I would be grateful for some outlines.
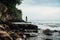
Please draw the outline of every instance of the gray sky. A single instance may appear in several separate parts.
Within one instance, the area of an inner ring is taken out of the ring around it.
[[[60,20],[60,0],[23,0],[22,4],[18,6],[17,7],[17,8],[22,10],[23,14],[23,18],[25,21],[25,16],[28,16],[28,19],[31,20]]]

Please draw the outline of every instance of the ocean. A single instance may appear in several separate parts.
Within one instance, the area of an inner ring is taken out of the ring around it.
[[[37,20],[39,21],[33,21],[31,22],[39,27],[37,28],[45,29],[56,30],[60,30],[60,21],[41,21]]]
[[[43,30],[48,29],[53,30],[51,31],[56,30],[60,31],[60,21],[56,22],[58,21],[52,21],[54,22],[50,21],[32,21],[33,24],[37,25],[39,29],[42,29],[37,31],[39,31],[37,36],[35,37],[30,37],[26,39],[29,40],[60,40],[60,33],[58,32],[56,32],[52,33],[52,36],[48,36],[43,34]]]

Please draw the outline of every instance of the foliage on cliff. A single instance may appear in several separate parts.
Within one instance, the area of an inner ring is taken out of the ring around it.
[[[16,4],[20,5],[22,2],[22,0],[0,0],[0,3],[2,3],[6,5],[10,13],[12,13],[13,15],[17,12],[15,12],[16,8]]]
[[[14,5],[19,4],[20,4],[22,0],[0,0],[0,3],[4,3],[4,4],[8,5],[11,4],[9,5],[16,4]]]
[[[11,18],[13,16],[17,18],[18,17],[21,17],[22,13],[20,9],[19,11],[16,7],[16,4],[20,5],[22,2],[22,0],[0,0],[0,7],[1,5],[0,9],[0,13],[1,15],[0,16],[2,15],[2,18],[1,16],[0,19],[5,20],[6,20],[6,15],[9,14],[9,15],[8,19],[11,15]],[[4,14],[3,12],[3,10],[5,10]],[[1,10],[2,8],[2,12]],[[19,15],[20,15],[21,16],[19,16]],[[3,13],[3,14],[2,14],[2,13]]]

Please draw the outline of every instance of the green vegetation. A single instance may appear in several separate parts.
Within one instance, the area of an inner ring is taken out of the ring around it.
[[[17,9],[16,7],[17,3],[19,6],[22,2],[22,0],[0,0],[0,15],[1,13],[0,18],[2,20],[7,20],[6,16],[9,15],[12,17],[14,16],[16,18],[21,20],[22,18],[22,11]],[[4,12],[3,13],[3,11],[4,11]]]

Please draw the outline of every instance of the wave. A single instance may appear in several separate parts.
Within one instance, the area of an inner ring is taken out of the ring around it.
[[[45,23],[33,22],[34,25],[35,23],[38,27],[38,28],[42,29],[46,29],[55,30],[60,30],[60,23]]]

